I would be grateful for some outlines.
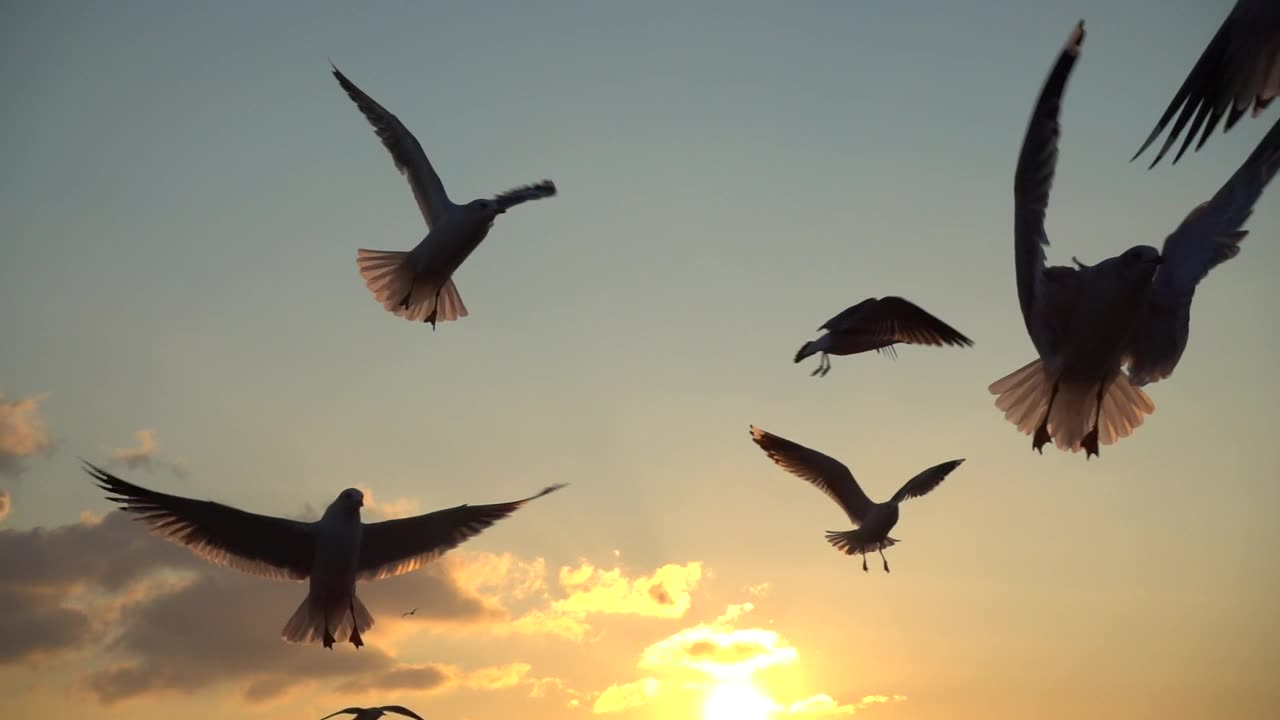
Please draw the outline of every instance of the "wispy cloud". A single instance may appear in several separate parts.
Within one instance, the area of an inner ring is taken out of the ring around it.
[[[154,429],[139,429],[134,434],[138,444],[134,447],[120,448],[112,451],[110,457],[113,464],[133,470],[142,469],[152,472],[157,463],[166,467],[178,478],[184,479],[189,475],[190,463],[185,457],[178,457],[167,459],[161,459],[158,454],[159,448],[158,436]]]
[[[612,685],[600,694],[592,708],[592,712],[600,714],[611,713],[645,705],[654,701],[661,691],[661,682],[651,677],[647,677],[640,680],[620,685]]]
[[[0,490],[0,522],[3,522],[11,510],[11,496],[8,490]]]
[[[786,714],[790,716],[794,715],[803,718],[816,718],[851,715],[862,709],[875,705],[904,701],[908,699],[905,695],[871,695],[865,696],[855,703],[841,704],[828,695],[824,694],[818,694],[792,703],[786,707]]]
[[[0,474],[18,476],[26,469],[26,460],[32,456],[52,452],[53,444],[44,419],[40,411],[40,404],[47,398],[48,394],[39,394],[11,402],[6,400],[4,394],[0,392]]]
[[[702,563],[694,561],[682,565],[668,564],[657,569],[653,574],[629,579],[623,575],[621,569],[603,570],[583,560],[576,568],[561,568],[559,575],[560,585],[570,593],[566,598],[556,601],[553,608],[560,611],[585,614],[590,613],[625,614],[673,618],[682,617],[690,607],[692,590],[696,588],[702,576]]]

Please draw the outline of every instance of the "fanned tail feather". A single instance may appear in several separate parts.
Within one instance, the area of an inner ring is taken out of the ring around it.
[[[359,249],[357,263],[361,276],[377,301],[389,312],[414,322],[428,322],[453,321],[466,316],[468,312],[452,279],[446,279],[443,284],[416,279],[409,261],[409,252]]]
[[[827,531],[825,535],[828,542],[846,555],[853,555],[873,553],[890,547],[898,543],[896,539],[886,536],[882,538],[869,538],[862,528],[845,531]]]
[[[811,342],[805,342],[801,347],[795,356],[794,362],[798,363],[818,351],[813,347],[815,343]]]
[[[1059,384],[1048,423],[1049,433],[1057,448],[1074,452],[1081,450],[1084,437],[1092,429],[1096,406],[1098,385],[1093,383],[1060,383],[1050,376],[1042,361],[1036,360],[991,384],[988,391],[997,396],[995,404],[1022,434],[1032,435],[1044,417],[1055,382]],[[1121,371],[1110,381],[1102,400],[1102,411],[1098,421],[1098,439],[1100,445],[1109,445],[1131,434],[1144,421],[1144,415],[1154,413],[1154,404],[1144,392],[1131,383],[1127,374]]]
[[[285,641],[296,643],[314,643],[323,641],[326,620],[326,611],[309,593],[282,630],[282,636]],[[346,602],[329,610],[328,628],[333,637],[340,642],[349,639],[352,629],[352,614]],[[375,620],[357,596],[352,601],[356,617],[356,626],[361,634],[373,626]]]

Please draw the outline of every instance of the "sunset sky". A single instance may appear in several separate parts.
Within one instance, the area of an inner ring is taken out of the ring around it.
[[[1231,0],[875,0],[792,2],[114,3],[23,0],[0,5],[0,469],[0,717],[315,718],[349,705],[405,704],[430,720],[751,720],[850,716],[878,720],[1274,717],[1280,661],[1280,384],[1280,186],[1258,204],[1239,258],[1214,270],[1196,294],[1190,344],[1173,378],[1147,388],[1158,409],[1138,431],[1092,460],[1048,448],[1041,457],[995,408],[986,386],[1034,357],[1015,301],[1011,178],[1034,98],[1075,21],[1085,18],[1088,37],[1065,96],[1060,164],[1048,216],[1050,262],[1095,261],[1164,237],[1238,167],[1280,114],[1276,106],[1172,165],[1129,161],[1231,6]],[[529,505],[420,572],[359,587],[377,621],[363,648],[286,645],[278,634],[307,589],[216,568],[121,516],[81,470],[80,456],[146,487],[280,516],[313,518],[348,485],[366,490],[366,521],[523,497],[557,481],[571,486]],[[355,248],[410,249],[426,232],[405,180],[329,72],[328,59],[414,131],[456,202],[551,177],[561,194],[508,212],[454,277],[471,316],[433,331],[383,312],[358,277]],[[925,466],[968,458],[933,494],[904,504],[888,575],[828,547],[822,531],[850,527],[834,503],[771,463],[747,435],[751,423],[844,460],[873,499],[884,499]],[[838,357],[822,380],[791,358],[821,322],[864,297],[905,295],[975,340],[972,350],[901,347],[899,357]]]

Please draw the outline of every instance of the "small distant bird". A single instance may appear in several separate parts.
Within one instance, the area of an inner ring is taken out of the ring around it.
[[[416,614],[418,608],[414,608],[413,610],[403,613],[402,612],[402,617],[404,617],[411,616]]]
[[[1097,456],[1099,443],[1108,445],[1131,434],[1155,408],[1140,386],[1171,376],[1189,339],[1189,311],[1197,285],[1214,267],[1235,257],[1248,231],[1240,229],[1280,165],[1280,121],[1271,129],[1251,155],[1211,200],[1195,208],[1165,241],[1162,252],[1148,245],[1133,246],[1122,254],[1090,266],[1073,259],[1075,266],[1045,266],[1045,246],[1049,245],[1044,223],[1058,153],[1059,115],[1066,82],[1080,52],[1084,34],[1083,21],[1072,32],[1042,90],[1029,123],[1015,173],[1015,219],[1014,242],[1017,291],[1024,322],[1039,358],[988,386],[1000,410],[1021,432],[1033,435],[1033,448],[1038,451],[1051,440],[1061,449]]]
[[[1196,150],[1200,149],[1225,115],[1224,133],[1230,130],[1247,111],[1255,118],[1280,94],[1280,3],[1275,0],[1238,0],[1180,87],[1152,132],[1132,159],[1142,154],[1164,130],[1177,113],[1177,119],[1164,144],[1149,167],[1154,167],[1172,146],[1189,121],[1191,125],[1172,163],[1176,163],[1200,132]]]
[[[880,299],[870,298],[848,308],[829,320],[818,329],[829,331],[818,339],[803,344],[793,361],[798,363],[815,353],[822,353],[818,366],[810,376],[825,376],[830,370],[829,355],[845,356],[874,350],[896,357],[895,343],[935,346],[972,346],[973,342],[953,328],[902,297],[889,296]]]
[[[364,644],[360,635],[374,624],[374,619],[355,594],[356,580],[374,580],[411,572],[474,536],[527,503],[564,487],[555,484],[528,498],[512,502],[486,505],[463,505],[421,515],[373,523],[361,522],[362,492],[352,487],[342,491],[317,522],[305,522],[251,513],[214,502],[169,495],[136,486],[86,461],[86,470],[111,499],[149,525],[155,533],[186,547],[210,562],[276,580],[310,580],[309,593],[283,629],[282,637],[289,642],[321,642],[331,650],[336,636],[349,633],[348,640],[358,648]]]
[[[863,556],[863,571],[867,571],[866,554],[874,550],[880,554],[885,573],[890,571],[882,550],[900,542],[887,535],[899,520],[899,504],[906,499],[924,496],[938,486],[964,459],[952,460],[926,469],[908,481],[886,503],[877,503],[870,500],[844,464],[822,453],[770,433],[752,425],[750,430],[753,441],[781,468],[803,479],[824,492],[844,510],[854,525],[854,529],[847,531],[827,531],[826,536],[829,543],[846,554]]]
[[[527,201],[554,196],[558,190],[550,179],[513,189],[489,199],[476,199],[464,205],[455,205],[448,197],[441,181],[416,139],[397,118],[364,93],[331,64],[334,77],[365,116],[390,154],[396,166],[406,177],[428,226],[427,236],[411,252],[358,249],[357,266],[368,288],[387,311],[410,321],[431,323],[434,330],[437,321],[454,321],[469,314],[452,279],[453,273],[486,237],[497,215]]]
[[[376,720],[388,713],[393,713],[420,720],[424,720],[420,716],[405,707],[396,705],[389,705],[380,707],[368,708],[351,707],[330,714],[320,720],[325,720],[341,714],[350,714],[355,716],[354,720]]]

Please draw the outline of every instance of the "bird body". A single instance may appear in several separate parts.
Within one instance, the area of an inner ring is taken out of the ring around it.
[[[1057,161],[1062,96],[1085,37],[1082,21],[1071,33],[1045,83],[1030,120],[1015,172],[1014,246],[1018,296],[1026,328],[1039,357],[988,386],[1000,410],[1021,432],[1033,435],[1033,448],[1039,451],[1051,440],[1060,449],[1097,455],[1100,444],[1111,444],[1129,435],[1156,408],[1140,387],[1171,375],[1187,344],[1191,301],[1198,283],[1217,265],[1236,256],[1247,232],[1239,229],[1280,164],[1280,121],[1276,124],[1241,167],[1210,201],[1195,209],[1165,241],[1163,251],[1141,244],[1093,265],[1046,266],[1044,248],[1049,244],[1044,222]]]
[[[131,484],[87,462],[86,470],[111,499],[152,526],[152,531],[187,547],[208,561],[273,579],[309,580],[309,592],[285,626],[281,636],[289,642],[321,642],[328,649],[344,634],[356,648],[363,646],[362,635],[375,621],[356,595],[357,580],[373,580],[410,572],[469,539],[530,501],[560,489],[564,484],[549,486],[531,497],[511,502],[486,505],[463,505],[422,515],[364,524],[359,516],[364,494],[354,487],[342,491],[317,521],[309,523],[249,513],[229,506],[164,494]]]
[[[793,361],[797,363],[816,353],[822,353],[819,365],[810,375],[825,376],[830,370],[829,355],[843,356],[876,350],[895,355],[894,345],[900,343],[940,346],[971,346],[973,342],[953,328],[909,301],[899,297],[888,296],[883,298],[870,298],[849,307],[829,320],[817,329],[828,331],[815,340],[807,342],[800,348]]]
[[[898,542],[888,534],[896,525],[900,516],[899,503],[909,498],[923,496],[938,486],[964,459],[953,460],[928,468],[905,483],[888,501],[881,503],[871,501],[844,464],[822,453],[768,432],[752,425],[750,431],[753,440],[776,464],[820,489],[843,509],[854,527],[846,531],[827,531],[826,536],[829,543],[847,555],[863,555],[863,570],[867,571],[866,554],[876,552],[880,554],[885,572],[889,572],[889,567],[882,551]]]
[[[411,710],[402,706],[394,705],[367,708],[353,707],[347,708],[330,714],[320,720],[325,720],[341,714],[349,714],[354,716],[353,720],[377,720],[387,714],[392,713],[420,720],[424,720]]]
[[[404,251],[358,249],[357,266],[368,288],[389,313],[417,322],[452,321],[467,316],[468,311],[451,276],[488,235],[496,216],[521,203],[555,195],[557,191],[553,182],[546,180],[459,205],[450,200],[439,177],[416,139],[395,116],[382,107],[333,67],[333,76],[365,116],[391,155],[396,166],[406,176],[428,227],[428,233],[412,250]]]

